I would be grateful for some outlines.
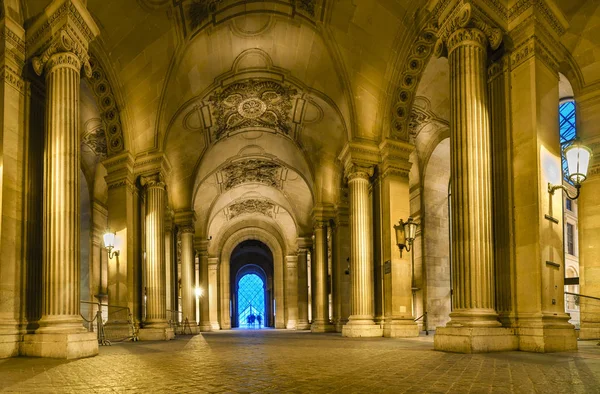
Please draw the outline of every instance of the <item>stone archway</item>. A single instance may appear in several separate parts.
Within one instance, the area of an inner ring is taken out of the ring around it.
[[[273,312],[274,316],[274,324],[275,328],[285,328],[285,315],[284,276],[284,253],[285,249],[276,236],[263,228],[255,227],[247,227],[236,231],[224,240],[223,246],[220,248],[220,264],[218,300],[220,325],[221,329],[229,329],[232,327],[231,316],[231,278],[230,280],[231,257],[234,250],[242,242],[250,240],[259,241],[266,245],[271,251],[273,258],[273,285],[274,303],[275,307]]]

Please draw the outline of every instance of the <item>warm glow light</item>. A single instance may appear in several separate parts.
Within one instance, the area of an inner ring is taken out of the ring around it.
[[[395,231],[397,244],[400,250],[400,254],[402,257],[402,250],[405,249],[409,252],[413,241],[416,237],[416,232],[418,225],[410,216],[406,222],[401,219],[397,225],[394,225],[394,229]]]
[[[200,287],[195,287],[195,293],[196,297],[202,297],[203,293],[203,289]]]
[[[116,234],[112,232],[108,231],[104,234],[103,239],[104,237],[104,242],[105,248],[110,249],[114,248]]]
[[[569,172],[569,178],[574,184],[579,184],[586,180],[591,154],[591,150],[577,142],[564,150],[567,161]]]

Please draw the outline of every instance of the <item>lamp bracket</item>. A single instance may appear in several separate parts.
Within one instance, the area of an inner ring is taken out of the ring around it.
[[[575,196],[571,196],[569,193],[568,189],[563,185],[553,185],[550,183],[548,183],[548,190],[549,194],[554,195],[554,192],[559,189],[562,189],[565,193],[569,199],[574,200],[578,198],[580,194],[580,192],[581,184],[577,183],[573,186],[576,188],[576,192]]]

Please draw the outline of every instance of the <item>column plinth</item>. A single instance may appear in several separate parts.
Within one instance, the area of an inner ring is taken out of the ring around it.
[[[369,197],[369,191],[370,177],[373,172],[373,167],[361,167],[352,165],[348,175],[348,182],[350,197],[350,219],[351,241],[350,271],[351,289],[351,314],[348,319],[348,323],[343,326],[341,334],[345,337],[381,337],[383,333],[382,328],[374,322],[374,313],[373,304],[374,298],[372,239],[371,213],[372,209]]]

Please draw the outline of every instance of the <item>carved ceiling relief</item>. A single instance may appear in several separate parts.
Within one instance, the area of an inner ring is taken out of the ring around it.
[[[435,114],[431,109],[431,104],[427,98],[421,96],[417,96],[411,110],[410,118],[408,122],[408,126],[409,136],[412,141],[417,138],[419,133],[424,126],[431,123],[435,123],[445,127],[449,127],[449,122]]]
[[[236,217],[245,214],[261,214],[271,218],[275,218],[277,211],[277,206],[273,203],[265,199],[245,199],[247,200],[238,201],[233,203],[226,208],[224,212],[228,220],[231,220]]]
[[[431,23],[426,26],[413,44],[409,52],[408,58],[405,64],[405,68],[400,77],[400,83],[396,95],[396,103],[394,104],[392,118],[392,130],[391,137],[395,139],[408,140],[410,136],[410,125],[413,119],[412,108],[414,97],[419,80],[430,57],[431,57],[436,40],[436,29],[434,24]]]
[[[88,79],[97,102],[98,107],[101,113],[102,121],[104,125],[105,134],[107,150],[107,155],[110,156],[123,151],[124,147],[122,129],[122,125],[119,110],[117,106],[114,94],[111,88],[105,72],[96,58],[92,56],[89,60],[92,70],[92,76]]]
[[[92,129],[86,131],[81,140],[81,145],[87,147],[101,160],[106,158],[108,153],[106,133],[101,122],[97,122],[101,125]],[[99,121],[101,119],[93,119]]]
[[[212,129],[213,140],[218,140],[236,132],[246,129],[263,129],[289,135],[292,130],[290,123],[290,114],[298,91],[291,87],[285,86],[274,81],[264,80],[248,80],[243,82],[238,82],[228,86],[224,89],[211,95],[208,100],[211,105],[214,122]]]
[[[260,183],[274,188],[281,189],[283,185],[283,177],[285,169],[277,163],[268,160],[260,159],[249,159],[245,160],[239,161],[230,164],[221,170],[217,177],[223,191],[227,191],[235,187],[245,183]]]

